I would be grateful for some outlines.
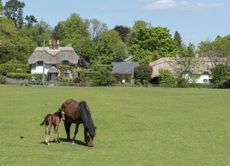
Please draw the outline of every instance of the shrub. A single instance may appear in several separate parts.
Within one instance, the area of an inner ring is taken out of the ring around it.
[[[160,86],[165,87],[175,87],[176,85],[176,79],[173,75],[169,70],[166,70],[160,69],[159,74],[159,78]]]
[[[32,76],[31,74],[23,73],[8,73],[7,76],[9,78],[13,78],[22,79],[26,79],[31,80]]]
[[[6,84],[6,81],[4,76],[0,75],[0,84]]]
[[[182,77],[183,76],[178,76],[176,79],[176,86],[182,88],[188,87],[189,85],[189,84],[188,80]]]
[[[29,65],[27,64],[15,64],[8,63],[4,64],[0,64],[0,74],[5,75],[7,75],[7,73],[28,73],[30,69],[29,70]]]
[[[134,78],[139,81],[144,85],[148,84],[149,83],[151,79],[152,69],[149,65],[141,65],[137,67],[134,69]]]
[[[93,80],[92,79],[94,85],[99,86],[110,86],[114,84],[115,83],[115,79],[112,74],[110,70],[109,70],[105,67],[100,67],[102,68],[98,68],[97,72],[94,77]]]

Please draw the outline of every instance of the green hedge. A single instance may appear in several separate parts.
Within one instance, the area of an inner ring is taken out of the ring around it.
[[[28,64],[11,64],[5,63],[7,64],[0,64],[0,74],[3,75],[7,75],[7,73],[26,73],[30,71],[30,68]]]
[[[32,76],[31,74],[23,73],[8,73],[7,76],[9,78],[13,78],[22,79],[26,79],[31,80]]]

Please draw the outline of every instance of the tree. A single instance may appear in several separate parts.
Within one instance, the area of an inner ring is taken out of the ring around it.
[[[31,27],[33,24],[38,22],[36,18],[34,17],[36,16],[31,15],[27,15],[25,18],[25,19],[27,22],[27,26]]]
[[[28,56],[31,54],[35,47],[35,43],[27,36],[21,33],[21,29],[20,31],[17,30],[12,21],[12,20],[5,18],[1,18],[0,16],[0,63],[5,63],[12,60],[17,61],[23,63],[27,63]]]
[[[174,40],[176,44],[176,46],[179,50],[182,46],[182,39],[178,31],[176,31],[174,35]]]
[[[63,40],[61,42],[62,45],[71,44],[76,52],[84,58],[89,62],[91,62],[93,57],[95,53],[95,45],[91,39],[90,33],[88,32],[88,28],[86,22],[77,14],[71,14],[69,18],[66,19],[68,20],[63,21],[62,25],[63,27],[64,32],[60,32],[64,34]]]
[[[89,33],[90,32],[92,39],[96,39],[98,36],[104,32],[106,32],[108,29],[107,25],[103,23],[102,24],[99,20],[95,19],[88,19],[90,20],[86,20],[86,24],[88,28]]]
[[[52,38],[54,38],[56,40],[63,40],[64,38],[65,27],[64,26],[64,22],[59,22],[54,28],[54,30],[52,32]]]
[[[218,37],[213,41],[204,41],[200,43],[198,47],[198,51],[199,55],[203,57],[207,57],[211,60],[213,67],[218,66],[216,65],[222,64],[226,66],[229,66],[230,60],[230,35],[228,35],[224,37]]]
[[[96,43],[96,61],[103,64],[110,64],[114,61],[121,61],[126,58],[128,54],[126,45],[123,43],[119,35],[116,31],[112,30],[111,30],[102,34],[97,38]]]
[[[2,0],[0,0],[0,17],[2,15],[3,5],[2,4]]]
[[[142,29],[151,28],[151,24],[142,20],[139,20],[135,21],[130,33],[128,34],[127,35],[127,42],[128,46],[132,46],[136,40],[138,31]]]
[[[143,53],[143,57],[135,58],[136,57],[140,55],[138,55],[141,49],[147,51],[152,52],[152,59],[149,60],[151,61],[157,59],[155,58],[168,57],[175,57],[176,48],[175,43],[172,38],[172,37],[167,28],[157,27],[155,28],[146,28],[140,29],[137,33],[136,39],[135,40],[131,47],[131,52],[134,56],[135,59],[144,59],[146,58],[144,54]]]
[[[128,34],[129,34],[131,30],[130,29],[130,28],[120,25],[119,26],[115,26],[114,30],[118,32],[123,42],[125,42]]]
[[[23,2],[21,2],[17,0],[10,0],[8,1],[7,1],[4,7],[4,14],[5,16],[13,21],[16,27],[20,29],[23,25],[24,21],[23,23],[23,9],[25,5],[25,3]]]

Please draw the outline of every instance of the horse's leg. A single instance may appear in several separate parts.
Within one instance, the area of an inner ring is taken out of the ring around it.
[[[55,131],[54,129],[56,137],[55,139],[55,142],[60,143],[59,136],[59,125],[55,125]]]
[[[70,131],[71,123],[64,121],[65,130],[67,135],[67,140],[71,141],[70,140]]]
[[[45,143],[48,145],[50,145],[49,141],[50,131],[50,126],[49,125],[45,127],[45,131],[46,137]]]
[[[78,132],[79,124],[80,123],[76,123],[76,125],[73,138],[72,139],[72,144],[76,143],[75,142],[75,139]]]

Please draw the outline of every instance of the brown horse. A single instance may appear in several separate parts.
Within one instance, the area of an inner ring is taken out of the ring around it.
[[[93,147],[93,140],[95,136],[96,132],[96,129],[94,125],[93,121],[91,117],[90,110],[86,102],[84,101],[79,102],[73,99],[69,99],[62,104],[61,108],[65,113],[65,119],[64,123],[67,136],[67,140],[70,140],[70,128],[72,123],[75,123],[76,125],[73,138],[72,137],[72,141],[73,145],[75,142],[75,138],[78,131],[79,124],[83,123],[84,129],[84,138],[85,142],[89,147]]]
[[[64,111],[63,112],[60,108],[58,111],[52,114],[47,114],[42,123],[40,124],[41,126],[45,124],[45,133],[46,137],[45,142],[47,145],[50,145],[49,140],[49,138],[51,131],[52,126],[54,126],[54,132],[56,135],[55,142],[60,142],[59,137],[59,126],[61,122],[61,120],[65,120]]]

